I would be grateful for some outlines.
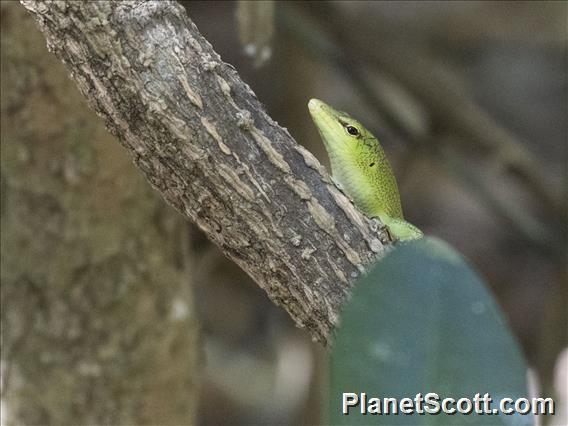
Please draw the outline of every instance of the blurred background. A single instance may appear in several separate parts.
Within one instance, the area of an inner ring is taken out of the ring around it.
[[[153,192],[99,118],[89,110],[58,60],[46,51],[44,39],[18,2],[1,2],[2,205],[2,424],[318,424],[320,397],[326,381],[326,354],[235,265]],[[568,7],[566,2],[188,2],[183,3],[195,24],[225,62],[232,64],[266,107],[269,114],[328,166],[323,146],[307,112],[307,101],[314,96],[358,118],[381,139],[397,175],[406,218],[426,232],[448,241],[466,256],[486,281],[502,307],[532,369],[533,388],[566,402],[567,363],[568,281],[566,264],[568,93]],[[565,424],[565,412],[551,423]]]

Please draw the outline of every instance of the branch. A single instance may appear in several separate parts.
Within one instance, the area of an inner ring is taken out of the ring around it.
[[[314,338],[327,345],[352,282],[384,248],[376,222],[363,216],[332,183],[320,163],[267,115],[254,94],[231,66],[223,62],[187,16],[182,6],[172,1],[139,2],[40,2],[26,0],[21,3],[33,14],[52,51],[63,61],[89,104],[105,121],[108,128],[128,150],[148,180],[172,206],[196,223],[221,250],[244,269],[268,294],[273,301],[286,309],[299,326],[306,327]]]

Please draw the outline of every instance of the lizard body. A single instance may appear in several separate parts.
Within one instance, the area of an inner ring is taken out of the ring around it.
[[[309,110],[313,120],[321,136],[330,160],[333,178],[360,209],[370,217],[377,217],[388,227],[391,234],[399,240],[409,240],[421,238],[423,234],[418,228],[404,220],[397,183],[383,149],[379,142],[362,124],[345,113],[337,111],[320,100],[311,99],[308,104]]]

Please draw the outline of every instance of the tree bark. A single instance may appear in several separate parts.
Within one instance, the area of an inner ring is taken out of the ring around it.
[[[198,394],[197,373],[200,347],[197,343],[197,328],[182,248],[185,224],[151,189],[133,166],[128,157],[84,102],[59,62],[45,50],[42,36],[25,10],[15,2],[1,2],[1,73],[1,174],[2,178],[1,247],[2,406],[5,424],[65,425],[92,424],[194,424]]]
[[[33,14],[51,50],[63,61],[91,107],[104,118],[108,128],[128,150],[148,180],[170,204],[197,224],[225,253],[245,270],[268,294],[273,301],[286,309],[299,326],[307,328],[314,338],[327,345],[352,282],[378,254],[383,253],[388,239],[379,229],[379,223],[366,217],[335,187],[318,161],[268,116],[250,88],[241,80],[234,68],[223,62],[187,16],[182,6],[172,1],[140,2],[21,2]]]

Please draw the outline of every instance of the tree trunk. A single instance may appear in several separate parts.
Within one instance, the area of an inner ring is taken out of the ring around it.
[[[273,301],[284,307],[299,325],[306,327],[315,339],[327,345],[352,282],[376,256],[384,251],[385,233],[377,233],[378,223],[367,218],[332,184],[323,168],[310,153],[295,143],[287,131],[270,119],[250,89],[231,66],[222,62],[188,17],[182,6],[172,1],[144,2],[47,2],[21,1],[34,16],[52,51],[64,62],[84,96],[130,153],[149,181],[171,205],[194,221],[227,255],[241,266],[268,294]]]
[[[97,117],[88,109],[59,62],[45,50],[43,38],[34,27],[32,18],[15,2],[1,2],[2,108],[1,137],[2,214],[1,251],[2,310],[3,420],[13,424],[193,424],[197,397],[196,376],[198,349],[196,327],[181,247],[185,224],[151,189]]]

